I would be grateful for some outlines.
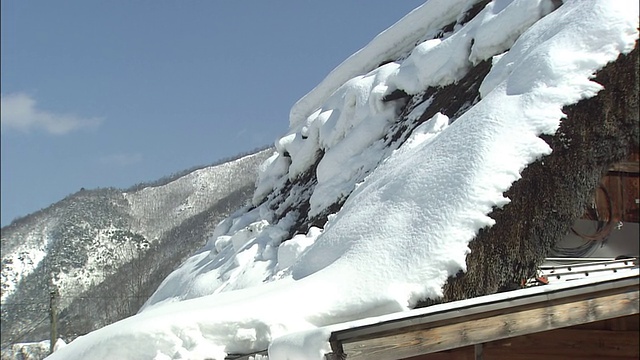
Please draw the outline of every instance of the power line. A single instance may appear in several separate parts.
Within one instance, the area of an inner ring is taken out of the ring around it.
[[[22,340],[28,335],[32,333],[37,327],[41,325],[44,321],[49,319],[49,317],[47,316],[37,323],[38,324],[33,325],[31,329],[27,331],[22,334],[16,339],[12,341],[12,343],[2,348],[2,352],[3,351],[9,348],[13,345],[18,343]]]
[[[24,306],[41,305],[46,305],[49,303],[44,301],[42,302],[24,303],[25,302],[17,303],[4,303],[0,304],[0,306],[4,307],[5,306]]]
[[[90,296],[66,296],[62,295],[58,298],[71,299],[87,299],[98,300],[135,299],[148,299],[152,296]],[[20,302],[0,303],[0,306],[18,306],[41,305],[47,305],[50,303],[44,300],[37,302]]]

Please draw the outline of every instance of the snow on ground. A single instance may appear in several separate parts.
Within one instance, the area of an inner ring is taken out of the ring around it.
[[[26,360],[33,359],[42,359],[50,352],[50,340],[45,340],[40,342],[20,343],[12,344],[10,348],[3,349],[3,359],[22,359]],[[57,339],[53,350],[56,351],[67,345],[62,339]]]
[[[321,150],[325,154],[317,170],[318,184],[312,196],[312,211],[318,212],[344,194],[351,193],[340,211],[331,216],[324,228],[311,228],[308,234],[287,239],[288,218],[277,222],[267,205],[240,211],[221,223],[207,245],[167,278],[138,314],[79,338],[52,355],[50,359],[223,359],[227,353],[245,353],[266,349],[279,337],[278,346],[270,349],[269,359],[320,359],[328,349],[328,325],[408,310],[422,297],[439,297],[447,277],[465,268],[468,244],[480,229],[494,223],[487,213],[510,202],[503,195],[527,165],[551,151],[538,135],[554,133],[563,117],[561,107],[595,95],[602,88],[588,78],[620,54],[631,51],[638,36],[638,3],[634,0],[569,0],[551,14],[551,1],[495,0],[475,18],[445,38],[433,41],[433,32],[469,7],[468,1],[431,0],[379,36],[367,47],[350,58],[293,108],[290,131],[276,143],[277,152],[263,164],[255,198],[256,205],[279,183],[293,178],[312,165]],[[381,102],[381,97],[397,88],[415,92],[456,81],[475,62],[495,56],[492,69],[482,85],[482,100],[451,124],[441,113],[418,127],[407,142],[391,154],[379,142],[399,109]],[[425,39],[404,61],[388,64],[362,75],[355,70],[371,69],[371,60],[404,53],[415,38]],[[372,170],[363,182],[354,181],[366,170]]]

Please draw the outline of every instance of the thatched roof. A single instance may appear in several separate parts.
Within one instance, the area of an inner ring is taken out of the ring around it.
[[[452,279],[445,285],[445,301],[449,301],[495,293],[534,275],[537,267],[549,253],[553,245],[568,233],[572,225],[582,214],[601,178],[613,163],[623,160],[633,151],[637,151],[640,142],[638,97],[639,89],[639,67],[638,46],[629,55],[623,55],[597,73],[594,80],[605,87],[597,96],[563,108],[566,117],[556,135],[544,138],[554,151],[525,169],[520,180],[514,183],[506,195],[513,201],[502,209],[496,209],[490,216],[497,221],[494,226],[481,232],[470,244],[471,252],[467,258],[468,272]],[[478,68],[471,73],[482,71]]]

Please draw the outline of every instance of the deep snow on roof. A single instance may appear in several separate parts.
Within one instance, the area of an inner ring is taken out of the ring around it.
[[[552,150],[538,136],[555,132],[563,118],[562,107],[596,95],[602,86],[589,80],[595,72],[622,53],[631,52],[638,37],[638,3],[634,0],[567,0],[555,12],[552,0],[497,0],[489,3],[477,16],[439,39],[436,35],[439,28],[461,17],[474,1],[431,0],[406,16],[333,71],[318,87],[299,101],[292,110],[289,132],[276,142],[277,151],[261,167],[252,209],[243,209],[220,224],[206,246],[168,276],[139,314],[83,336],[52,355],[50,359],[177,359],[224,358],[227,353],[246,353],[267,348],[280,337],[269,359],[321,359],[328,348],[325,326],[409,310],[419,299],[440,297],[446,279],[464,268],[469,243],[479,230],[495,223],[487,214],[510,201],[503,196],[525,167]],[[475,63],[492,58],[492,68],[480,87],[482,99],[453,122],[441,113],[416,128],[406,142],[394,151],[383,146],[382,139],[397,118],[400,104],[381,100],[397,88],[414,95],[430,86],[443,86],[458,81]],[[348,199],[322,228],[312,227],[309,232],[288,238],[289,216],[279,220],[264,198],[282,183],[294,180],[318,161],[316,185],[310,198],[311,214],[320,213],[346,195]],[[377,67],[390,58],[400,59]]]

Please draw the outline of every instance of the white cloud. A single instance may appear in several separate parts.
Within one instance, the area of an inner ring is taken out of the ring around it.
[[[115,165],[120,166],[126,166],[141,162],[143,158],[142,154],[138,153],[126,154],[128,153],[120,153],[116,154],[113,154],[102,157],[100,160],[103,164]]]
[[[43,130],[54,135],[62,135],[83,128],[95,128],[102,122],[102,118],[85,118],[70,114],[60,114],[49,112],[45,110],[38,109],[36,102],[30,95],[23,93],[15,93],[11,94],[1,94],[0,114],[1,126],[3,131],[12,129],[27,132],[34,130]]]

